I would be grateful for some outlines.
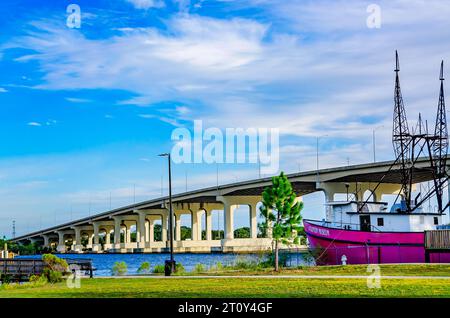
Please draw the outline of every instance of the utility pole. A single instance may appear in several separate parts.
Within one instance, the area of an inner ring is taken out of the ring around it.
[[[159,156],[168,158],[168,163],[169,185],[169,226],[170,248],[170,260],[166,262],[166,266],[169,265],[170,267],[170,271],[166,272],[166,276],[170,276],[171,273],[175,272],[176,266],[173,253],[173,238],[174,234],[173,227],[173,219],[172,196],[172,191],[171,170],[171,158],[170,153],[164,153],[159,155]],[[171,264],[167,264],[169,262]]]
[[[375,164],[376,160],[376,154],[375,139],[375,129],[373,129],[372,139],[373,147],[373,161]]]
[[[319,139],[323,137],[327,137],[329,135],[321,135],[316,137],[316,161],[317,177],[317,184],[319,181]]]
[[[259,179],[261,179],[261,163],[259,159],[258,160],[258,171]]]
[[[217,162],[216,164],[216,185],[218,191],[219,188],[219,167]]]

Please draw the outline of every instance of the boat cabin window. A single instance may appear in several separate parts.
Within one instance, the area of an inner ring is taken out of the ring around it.
[[[434,217],[434,225],[438,225],[439,223],[438,217]]]
[[[377,218],[377,225],[380,226],[384,226],[384,218]]]

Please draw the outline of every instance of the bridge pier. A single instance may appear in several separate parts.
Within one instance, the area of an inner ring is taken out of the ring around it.
[[[267,238],[258,238],[258,226],[257,222],[258,210],[257,206],[261,199],[261,196],[248,196],[217,195],[212,202],[173,202],[174,216],[174,229],[175,235],[174,244],[175,252],[248,252],[271,249],[270,232]],[[168,235],[168,225],[169,211],[164,208],[144,208],[130,211],[126,214],[109,216],[109,219],[101,219],[90,221],[86,224],[73,226],[67,230],[60,230],[55,232],[58,236],[57,250],[62,253],[66,252],[66,236],[71,235],[73,239],[71,250],[80,253],[84,251],[96,253],[106,252],[123,253],[151,253],[168,252],[169,248]],[[248,206],[250,234],[248,238],[236,238],[234,234],[234,217],[236,210],[239,206]],[[224,210],[224,239],[214,239],[212,234],[213,210]],[[191,236],[182,239],[182,215],[191,215]],[[155,240],[155,220],[161,220],[161,240]],[[51,244],[49,235],[43,236],[46,247]],[[131,233],[136,225],[136,241],[131,239]],[[99,240],[103,233],[106,235],[104,241]],[[114,240],[112,243],[110,236],[114,230]],[[82,240],[85,245],[87,235],[87,245],[83,247]],[[121,230],[124,235],[121,243]],[[202,231],[203,227],[206,233],[204,237]]]

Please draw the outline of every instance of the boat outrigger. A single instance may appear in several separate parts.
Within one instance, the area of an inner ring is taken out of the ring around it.
[[[448,138],[443,81],[443,61],[440,70],[440,91],[434,132],[428,132],[428,125],[423,123],[420,114],[417,125],[413,129],[409,128],[400,87],[399,72],[399,61],[397,51],[396,54],[393,131],[392,140],[396,158],[388,170],[381,174],[378,182],[372,185],[368,197],[364,199],[363,194],[358,192],[357,180],[352,186],[354,199],[350,200],[348,192],[351,184],[345,183],[347,191],[347,201],[334,201],[334,196],[327,196],[326,209],[326,219],[320,221],[304,220],[304,226],[310,248],[313,250],[318,264],[412,263],[432,262],[441,263],[450,263],[450,226],[443,225],[443,214],[450,204],[448,199],[444,202],[444,190],[449,184],[449,170],[447,164]],[[380,201],[383,194],[397,194],[394,203],[389,209],[387,202]],[[424,204],[432,199],[436,200],[436,210],[424,211]],[[438,241],[440,247],[431,253],[427,241],[431,238]],[[427,189],[422,189],[421,182],[432,183]],[[342,184],[335,187],[342,189]],[[416,190],[419,183],[420,191]]]

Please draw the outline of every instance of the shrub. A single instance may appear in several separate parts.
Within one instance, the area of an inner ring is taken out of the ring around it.
[[[232,268],[237,270],[248,269],[257,269],[259,265],[259,263],[255,261],[249,260],[242,258],[238,258],[232,267]]]
[[[201,273],[206,271],[206,269],[204,265],[205,264],[199,263],[195,265],[194,270],[195,273]]]
[[[259,269],[260,268],[267,268],[274,267],[275,265],[275,253],[271,252],[266,255],[266,256],[265,260],[260,260],[258,264]],[[284,253],[280,252],[279,255],[279,266],[282,267],[286,267],[289,256],[288,253]]]
[[[12,276],[8,274],[0,274],[0,280],[2,283],[3,284],[9,284],[12,280]]]
[[[63,275],[68,272],[68,266],[67,262],[63,259],[57,257],[57,256],[50,254],[44,254],[42,258],[45,264],[42,275],[46,278],[49,283],[55,283],[63,281]]]
[[[179,273],[184,273],[185,271],[185,269],[183,265],[181,264],[183,263],[176,263],[176,272]]]
[[[115,262],[113,266],[111,271],[113,276],[121,276],[126,274],[128,269],[127,266],[127,264],[123,261],[119,262]]]
[[[31,275],[29,279],[29,283],[34,286],[43,286],[47,284],[48,282],[47,278],[43,275]]]
[[[165,266],[163,265],[155,265],[153,269],[153,273],[164,273],[165,271]]]
[[[54,271],[58,271],[62,273],[66,273],[68,269],[68,265],[66,261],[52,254],[45,254],[41,257],[44,262],[46,267]]]
[[[224,269],[224,267],[222,263],[221,262],[217,262],[215,265],[215,269],[218,271],[220,271]]]
[[[150,263],[148,262],[143,262],[140,266],[137,271],[139,273],[149,273],[150,271]]]

